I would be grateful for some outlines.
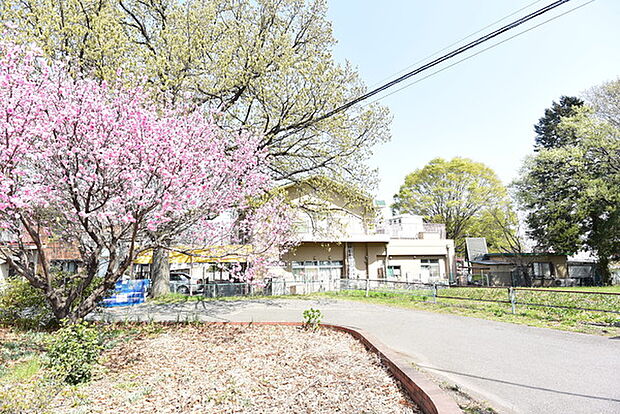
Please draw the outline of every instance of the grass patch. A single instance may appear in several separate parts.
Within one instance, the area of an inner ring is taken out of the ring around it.
[[[28,380],[38,373],[41,368],[41,362],[39,357],[36,356],[31,358],[24,361],[19,362],[15,364],[10,368],[6,370],[4,374],[1,378],[7,381],[19,381]]]
[[[548,291],[516,291],[516,313],[512,314],[507,289],[465,288],[445,288],[438,291],[438,296],[434,304],[432,291],[424,289],[402,291],[371,291],[367,298],[364,290],[352,290],[320,293],[314,296],[338,298],[408,308],[470,316],[493,320],[586,333],[614,336],[620,334],[620,314],[581,310],[575,308],[596,309],[612,311],[620,311],[620,296],[608,295],[588,295],[580,293],[570,293],[573,288],[563,289],[569,292],[563,293]],[[603,292],[617,292],[617,287],[597,289]],[[563,308],[548,308],[535,305],[555,305]],[[596,288],[582,288],[576,290],[583,291],[596,291]]]
[[[69,395],[76,405],[84,404],[85,399],[80,396],[83,385],[73,386],[66,384],[48,365],[48,347],[52,333],[27,331],[20,329],[0,328],[0,413],[42,413],[47,412],[52,401],[59,395]],[[100,334],[105,349],[111,349],[115,347],[140,338],[147,338],[155,336],[162,332],[164,328],[159,324],[99,324],[95,326]],[[105,374],[98,365],[94,376],[99,377]]]
[[[574,291],[584,291],[608,293],[620,293],[620,285],[616,286],[603,286],[581,287],[564,287],[552,288],[557,290]]]

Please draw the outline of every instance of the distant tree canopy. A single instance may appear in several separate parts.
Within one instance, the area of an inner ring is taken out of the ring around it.
[[[420,215],[430,222],[445,223],[447,238],[454,239],[458,254],[465,254],[465,237],[486,237],[490,248],[495,251],[500,251],[506,244],[504,229],[512,226],[499,227],[497,221],[512,222],[516,219],[511,209],[507,191],[493,170],[481,163],[469,159],[457,157],[449,161],[439,158],[433,159],[426,166],[407,175],[398,193],[394,196],[395,202],[392,207],[398,212]]]
[[[608,261],[620,258],[620,79],[594,88],[589,94],[589,105],[573,107],[568,116],[562,116],[556,126],[559,135],[574,138],[566,141],[556,141],[554,145],[542,148],[525,163],[520,179],[515,184],[520,205],[527,211],[527,221],[530,236],[536,241],[539,248],[572,254],[582,250],[591,251],[599,257],[599,268],[605,282],[609,281]]]

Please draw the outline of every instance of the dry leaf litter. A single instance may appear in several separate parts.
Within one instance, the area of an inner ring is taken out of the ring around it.
[[[53,412],[64,413],[348,413],[420,413],[418,409],[402,391],[375,354],[369,352],[356,340],[347,334],[326,329],[313,332],[290,326],[254,326],[209,325],[174,328],[169,328],[156,336],[140,338],[119,346],[106,353],[103,372],[89,384],[63,393],[55,401]]]

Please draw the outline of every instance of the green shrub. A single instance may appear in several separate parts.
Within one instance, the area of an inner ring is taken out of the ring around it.
[[[308,330],[316,330],[319,326],[321,322],[322,316],[323,316],[320,310],[311,308],[303,311],[304,324],[304,328]]]
[[[48,352],[49,364],[50,369],[60,377],[65,382],[71,384],[76,384],[88,381],[92,375],[92,370],[98,359],[102,348],[98,330],[94,327],[86,323],[81,323],[65,324],[57,331],[52,336]]]
[[[35,288],[26,281],[19,278],[10,278],[0,292],[0,325],[7,325],[25,329],[37,329],[49,325],[54,319],[50,308],[41,290]]]

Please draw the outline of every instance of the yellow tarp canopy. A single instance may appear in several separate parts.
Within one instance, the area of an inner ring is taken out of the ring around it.
[[[174,247],[170,252],[169,259],[169,263],[173,263],[177,264],[184,263],[220,263],[243,262],[247,262],[247,257],[252,251],[252,246],[248,245],[225,245],[221,246],[211,246],[199,249],[188,247]],[[134,264],[150,264],[152,261],[152,250],[146,250],[138,255],[134,261]]]

